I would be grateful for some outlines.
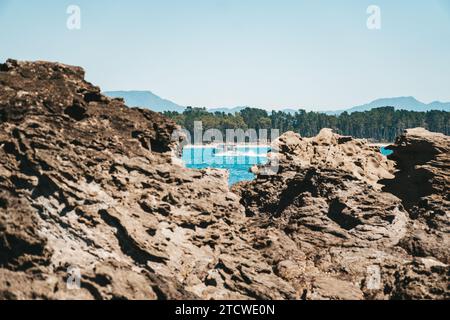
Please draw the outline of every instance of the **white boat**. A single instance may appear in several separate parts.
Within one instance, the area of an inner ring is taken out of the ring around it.
[[[220,144],[216,146],[215,146],[213,150],[213,154],[220,153],[224,153],[235,152],[236,154],[237,150],[237,146],[232,144]]]

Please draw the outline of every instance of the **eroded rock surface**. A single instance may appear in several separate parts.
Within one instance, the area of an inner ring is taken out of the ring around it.
[[[297,295],[289,283],[277,276],[258,251],[242,237],[240,230],[247,220],[237,196],[229,191],[225,172],[212,170],[195,171],[186,169],[171,162],[178,143],[171,141],[171,134],[176,128],[174,123],[151,111],[127,108],[122,101],[109,99],[100,94],[100,89],[84,81],[84,71],[80,68],[44,62],[29,63],[10,60],[0,67],[0,298],[85,299],[126,298],[130,299],[229,298],[292,299]],[[70,268],[78,268],[81,276],[81,290],[67,290]]]
[[[232,193],[228,188],[226,173],[218,170],[192,170],[181,167],[175,156],[179,151],[179,142],[170,138],[177,128],[174,123],[152,111],[126,108],[122,100],[105,98],[98,88],[84,80],[84,72],[81,68],[46,62],[20,62],[9,60],[0,66],[0,298],[8,299],[331,299],[448,298],[448,137],[415,130],[404,135],[393,148],[396,153],[388,160],[364,141],[339,136],[326,129],[316,138],[306,139],[292,133],[284,134],[278,141],[280,173],[265,177],[259,167],[256,181],[238,185]],[[422,181],[426,178],[425,191],[413,194],[398,188],[398,181]],[[423,150],[428,155],[412,162],[406,154]],[[78,271],[80,275],[80,290],[70,286]]]
[[[246,208],[246,215],[255,219],[260,227],[269,226],[281,231],[295,243],[294,253],[285,254],[288,261],[272,261],[276,265],[281,264],[279,274],[298,288],[302,287],[308,298],[328,298],[341,299],[358,298],[399,299],[403,298],[428,299],[449,297],[447,285],[448,277],[449,238],[448,234],[449,212],[447,184],[449,180],[448,137],[430,133],[424,130],[409,130],[391,148],[396,152],[389,160],[382,156],[377,149],[368,145],[366,141],[340,136],[325,128],[316,138],[303,138],[292,132],[282,135],[275,143],[278,153],[272,155],[279,167],[279,174],[267,176],[263,167],[255,171],[260,172],[255,181],[241,184],[234,189],[242,198],[241,202]],[[409,192],[401,193],[406,184],[407,190],[418,186],[402,179],[424,182],[422,169],[426,171],[427,182],[434,186],[432,192],[429,185],[419,187],[428,188],[427,196],[417,201],[422,204],[420,214],[417,203],[412,209],[403,196],[411,196]],[[268,256],[279,257],[290,249],[284,247],[287,241],[275,243],[268,238],[262,246]]]
[[[450,138],[442,134],[429,132],[421,128],[406,130],[404,134],[399,137],[394,145],[390,147],[394,152],[390,157],[396,164],[395,180],[382,180],[385,185],[384,190],[393,194],[400,198],[409,215],[414,227],[412,231],[402,241],[402,246],[410,253],[417,256],[434,256],[446,263],[450,263],[450,194],[449,190],[450,174]]]

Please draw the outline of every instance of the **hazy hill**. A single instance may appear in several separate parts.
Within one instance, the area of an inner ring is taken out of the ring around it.
[[[401,109],[411,111],[423,112],[433,110],[450,111],[450,102],[445,103],[437,101],[427,104],[417,100],[413,97],[397,97],[393,98],[388,98],[378,99],[367,104],[356,106],[348,109],[329,111],[325,113],[332,114],[339,114],[345,111],[349,113],[356,112],[362,112],[371,110],[371,109],[388,106],[392,106],[396,109]]]
[[[412,97],[395,97],[393,98],[386,98],[378,99],[366,104],[339,110],[330,108],[330,110],[323,112],[331,115],[346,112],[351,113],[368,111],[372,109],[388,106],[392,106],[396,109],[402,109],[410,111],[416,111],[421,112],[433,110],[438,110],[450,112],[450,102],[445,102],[435,101],[428,104],[422,102]],[[183,112],[186,108],[168,100],[160,97],[150,91],[111,91],[103,93],[110,97],[117,97],[125,99],[126,104],[133,107],[144,107],[158,112],[171,111]],[[222,112],[234,114],[246,108],[248,106],[238,106],[236,107],[228,107],[208,108],[207,110],[211,112]],[[298,111],[293,108],[277,110],[292,114]],[[299,107],[300,110],[305,107]],[[273,111],[269,109],[267,111]]]
[[[234,113],[239,112],[248,107],[249,106],[238,106],[236,107],[227,107],[209,108],[207,109],[208,111],[213,113],[216,112],[222,112],[234,114]]]
[[[128,106],[135,107],[141,107],[150,109],[157,112],[170,111],[184,112],[185,107],[179,105],[169,100],[161,98],[150,91],[110,91],[108,92],[103,92],[106,96],[114,98],[123,98]]]
[[[363,105],[351,107],[339,110],[338,108],[332,109],[331,107],[329,111],[324,111],[322,112],[331,115],[335,114],[337,115],[346,111],[348,113],[369,111],[376,108],[391,106],[398,110],[402,109],[404,110],[420,112],[424,112],[432,110],[437,110],[450,112],[450,102],[443,102],[437,101],[426,104],[412,97],[396,97],[392,98],[382,98]],[[208,111],[212,112],[219,111],[233,114],[247,107],[234,107],[232,108],[209,108]],[[276,111],[280,111],[292,114],[296,112],[300,109],[304,109],[304,107],[300,107],[297,109],[292,108],[275,110]],[[267,109],[268,111],[272,111],[271,109]]]
[[[450,112],[450,102],[445,102],[435,101],[428,104],[422,102],[412,97],[395,97],[393,98],[382,98],[363,105],[351,107],[339,110],[338,108],[333,109],[331,107],[329,111],[324,111],[322,112],[331,115],[337,115],[346,111],[348,113],[369,111],[376,108],[391,106],[398,110],[402,109],[410,111],[424,112],[432,110],[437,110]],[[234,114],[234,113],[238,112],[247,107],[241,106],[239,107],[225,108],[227,107],[219,108],[208,108],[208,111],[212,112],[216,112],[216,111]],[[300,107],[297,109],[292,108],[275,110],[276,111],[281,111],[285,113],[293,114],[300,109],[305,109],[304,107]],[[269,107],[268,111],[273,111]]]

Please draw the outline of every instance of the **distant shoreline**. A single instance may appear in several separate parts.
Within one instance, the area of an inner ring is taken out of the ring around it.
[[[381,147],[386,147],[393,144],[394,143],[369,143],[370,146]]]
[[[216,148],[225,144],[222,143],[214,143],[210,144],[202,144],[200,145],[190,144],[183,146],[183,148],[190,149]],[[271,148],[271,145],[267,144],[247,143],[236,143],[232,144],[227,144],[225,145],[236,147],[249,147],[254,148],[258,147],[265,148]],[[378,142],[374,143],[367,143],[371,146],[378,147],[386,147],[393,144],[394,143],[387,143]]]
[[[182,148],[193,149],[211,148],[215,148],[224,145],[223,143],[213,143],[211,144],[203,144],[199,145],[191,144],[186,145]],[[247,143],[236,143],[232,144],[224,144],[228,146],[239,147],[250,147],[254,148],[258,147],[263,148],[270,148],[271,146],[267,144]]]

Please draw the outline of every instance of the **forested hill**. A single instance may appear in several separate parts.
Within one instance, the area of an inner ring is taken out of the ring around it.
[[[392,142],[406,128],[423,127],[434,132],[440,132],[450,136],[450,113],[445,111],[438,111],[418,112],[402,110],[396,110],[392,107],[385,107],[373,109],[369,111],[349,113],[345,112],[339,115],[329,115],[324,113],[300,111],[293,114],[280,111],[273,111],[269,113],[265,110],[253,108],[246,108],[237,113],[231,114],[223,112],[210,113],[206,109],[188,107],[183,113],[173,112],[163,112],[167,116],[173,119],[180,125],[193,133],[194,121],[202,121],[204,130],[213,128],[218,129],[225,133],[225,129],[279,129],[281,133],[288,131],[294,131],[306,137],[316,136],[322,128],[332,128],[338,133],[359,138],[366,138],[386,142]]]

